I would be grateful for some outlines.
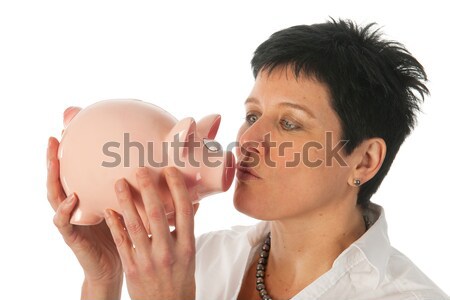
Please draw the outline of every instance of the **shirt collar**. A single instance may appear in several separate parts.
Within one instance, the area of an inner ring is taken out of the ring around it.
[[[263,242],[263,238],[267,235],[270,230],[270,222],[268,221],[261,221],[251,228],[247,233],[248,242],[252,248],[262,243]]]
[[[363,214],[369,222],[370,226],[368,230],[357,240],[346,249],[336,260],[336,261],[343,258],[343,256],[351,255],[351,249],[356,249],[362,254],[364,258],[374,269],[378,275],[373,282],[374,288],[380,284],[385,275],[391,247],[387,232],[387,225],[383,208],[377,204],[369,203],[367,207],[363,210]],[[261,244],[263,240],[270,230],[270,221],[262,221],[253,226],[247,233],[248,242],[252,248]]]
[[[385,276],[388,260],[390,255],[391,247],[387,232],[387,224],[383,208],[377,204],[369,203],[368,207],[363,212],[363,213],[373,225],[356,241],[350,246],[358,249],[365,257],[371,266],[375,269],[378,274],[378,280],[374,282],[377,287]]]

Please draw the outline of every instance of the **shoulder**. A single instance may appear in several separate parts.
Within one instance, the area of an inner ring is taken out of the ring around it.
[[[383,295],[383,298],[395,300],[450,300],[448,296],[429,278],[405,255],[393,247],[391,246],[385,267],[377,270],[385,274],[383,274],[377,287],[375,290],[375,294]]]
[[[371,203],[363,210],[363,215],[371,225],[364,235],[363,235],[336,260],[343,263],[344,268],[343,272],[349,272],[350,280],[357,292],[365,295],[365,299],[418,300],[432,299],[435,300],[444,300],[450,298],[430,279],[405,255],[392,246],[389,240],[387,229],[387,224],[383,208],[375,204]]]
[[[406,298],[400,298],[398,299],[435,300],[449,300],[450,298],[428,277],[405,255],[394,247],[391,247],[391,253],[386,268],[386,273],[383,282],[381,283],[385,289],[389,289],[389,286],[399,294]]]

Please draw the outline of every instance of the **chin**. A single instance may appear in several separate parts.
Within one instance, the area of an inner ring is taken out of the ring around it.
[[[273,219],[273,212],[266,204],[266,200],[270,197],[263,197],[261,193],[256,193],[249,190],[245,187],[240,187],[236,184],[236,189],[234,193],[234,197],[233,202],[236,209],[240,212],[252,218],[260,220],[268,220]]]

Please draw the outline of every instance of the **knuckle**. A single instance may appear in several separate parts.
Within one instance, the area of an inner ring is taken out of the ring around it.
[[[61,228],[65,225],[67,224],[67,219],[68,219],[64,211],[59,207],[56,213],[53,218],[53,222],[54,224],[57,228]]]
[[[125,243],[125,237],[123,233],[120,232],[118,233],[114,235],[113,234],[113,239],[115,243],[118,248],[123,246]]]
[[[171,185],[175,186],[176,187],[182,187],[184,183],[183,178],[180,176],[171,176],[168,178],[170,178],[169,180],[171,181]]]
[[[124,272],[127,278],[131,279],[135,279],[139,278],[139,271],[136,265],[135,264],[131,264],[131,265],[124,266]]]
[[[53,223],[57,228],[61,228],[63,224],[60,216],[58,213],[56,213],[53,218]]]
[[[177,252],[180,257],[183,257],[183,261],[187,263],[187,264],[191,262],[195,257],[196,253],[195,244],[189,244],[187,245],[183,245],[179,248]]]
[[[131,196],[130,195],[127,191],[120,191],[122,192],[117,192],[117,197],[120,203],[122,203],[130,201]]]
[[[187,205],[181,208],[179,213],[183,215],[184,216],[189,217],[194,216],[194,210],[192,206],[191,205]]]
[[[160,253],[159,260],[159,262],[162,267],[167,268],[168,268],[174,265],[175,263],[175,256],[169,251],[163,251],[161,255]]]
[[[147,274],[151,274],[155,272],[155,268],[153,264],[150,262],[146,262],[142,264],[142,268],[144,273]]]
[[[195,246],[191,245],[188,246],[183,249],[183,256],[187,258],[194,258],[196,253]]]
[[[139,178],[139,182],[141,189],[152,190],[154,189],[154,187],[153,183],[150,178],[146,176],[147,177],[141,177]]]
[[[149,208],[147,213],[150,220],[157,221],[162,221],[165,216],[165,215],[161,208],[156,206],[154,206]]]
[[[126,226],[127,230],[130,234],[137,234],[142,232],[143,231],[143,227],[136,221],[132,220],[134,221],[131,221],[127,222]]]

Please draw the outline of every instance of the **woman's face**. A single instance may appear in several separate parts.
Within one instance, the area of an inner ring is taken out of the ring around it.
[[[341,135],[341,128],[337,114],[331,107],[329,94],[326,85],[301,75],[297,80],[290,68],[275,68],[270,75],[264,71],[257,76],[254,87],[245,103],[246,119],[239,131],[237,137],[240,146],[237,150],[238,163],[246,168],[238,170],[234,201],[235,207],[241,212],[260,220],[276,220],[294,218],[304,214],[313,213],[323,207],[335,204],[344,197],[356,196],[354,188],[347,184],[351,175],[350,164],[343,152],[343,143],[339,143]],[[249,175],[248,170],[258,176]]]

